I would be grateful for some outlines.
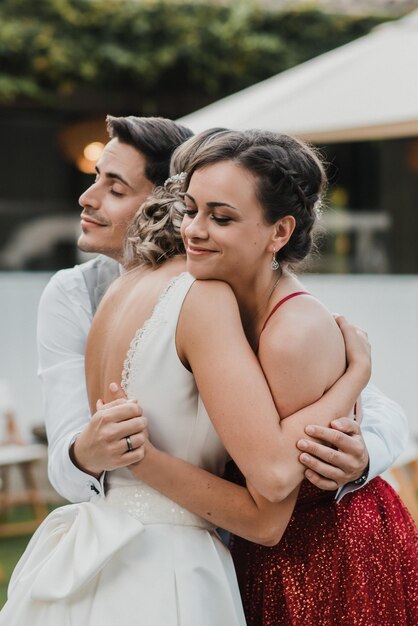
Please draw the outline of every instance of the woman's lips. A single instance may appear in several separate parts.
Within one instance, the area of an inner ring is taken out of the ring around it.
[[[212,250],[203,248],[187,246],[187,254],[191,256],[206,256],[214,253],[216,251]]]

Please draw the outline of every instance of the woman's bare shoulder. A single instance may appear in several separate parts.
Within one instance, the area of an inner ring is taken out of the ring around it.
[[[285,304],[271,319],[260,338],[259,355],[260,362],[268,379],[282,416],[284,416],[318,399],[342,374],[345,368],[345,348],[341,333],[333,317],[319,301],[313,298],[304,296],[303,298],[295,298]]]
[[[342,335],[332,315],[318,299],[307,294],[287,301],[273,314],[260,338],[260,350],[291,351],[301,346],[314,345],[336,341],[338,345],[343,346]]]
[[[195,280],[187,294],[183,308],[185,315],[193,315],[197,313],[206,316],[215,311],[220,315],[226,315],[228,311],[235,312],[238,310],[238,305],[232,288],[226,282],[215,280]]]

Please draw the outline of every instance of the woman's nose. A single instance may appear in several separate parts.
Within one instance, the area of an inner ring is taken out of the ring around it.
[[[207,230],[206,221],[201,215],[200,217],[198,213],[190,222],[185,229],[185,234],[188,239],[203,239],[207,238]]]

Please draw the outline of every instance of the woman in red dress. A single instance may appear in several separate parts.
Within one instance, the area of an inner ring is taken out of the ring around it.
[[[333,492],[323,492],[305,481],[295,442],[304,434],[293,414],[320,399],[342,375],[345,367],[344,347],[332,317],[314,297],[307,293],[291,271],[291,265],[305,258],[311,249],[317,207],[325,185],[325,172],[316,154],[304,144],[287,136],[259,131],[221,134],[197,153],[188,172],[183,231],[189,272],[201,280],[216,279],[228,283],[234,292],[247,339],[259,359],[280,417],[281,436],[287,443],[283,449],[282,488],[268,500],[255,490],[248,472],[248,459],[260,450],[240,449],[220,419],[217,430],[245,478],[236,470],[229,474],[235,485],[159,452],[149,443],[144,461],[132,470],[142,479],[186,508],[233,533],[231,548],[241,589],[248,626],[411,626],[418,623],[418,578],[417,531],[407,510],[389,485],[379,478],[337,502]],[[200,322],[196,337],[203,342],[207,368],[219,367],[213,345],[217,338],[207,329],[220,312],[207,300],[196,322],[185,305],[177,330],[177,338]],[[216,394],[206,389],[203,375],[196,380],[210,416],[216,413]],[[247,426],[234,416],[236,440]],[[236,349],[225,334],[228,356]],[[193,363],[179,353],[184,365],[194,371]],[[222,394],[228,394],[231,387],[219,381]],[[235,360],[238,380],[244,365]],[[241,385],[252,384],[243,374]]]

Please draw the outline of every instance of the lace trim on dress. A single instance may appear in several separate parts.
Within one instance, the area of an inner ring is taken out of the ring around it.
[[[179,275],[174,277],[167,285],[158,299],[149,318],[144,323],[135,333],[130,343],[124,362],[121,377],[121,386],[127,397],[130,384],[133,378],[133,375],[139,368],[133,368],[134,359],[137,358],[141,351],[141,345],[143,345],[143,341],[147,335],[164,322],[163,310],[170,294],[173,288],[179,281],[184,279],[189,276],[187,272],[184,272]]]

